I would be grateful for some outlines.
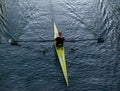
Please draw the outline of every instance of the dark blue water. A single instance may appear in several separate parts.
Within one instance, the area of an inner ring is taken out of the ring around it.
[[[0,91],[120,91],[120,0],[0,0]],[[53,20],[55,21],[58,27],[59,31],[62,31],[64,36],[66,40],[69,39],[73,40],[92,39],[96,39],[101,37],[106,40],[102,43],[97,43],[97,40],[90,41],[68,42],[65,43],[65,49],[67,62],[67,66],[69,78],[69,86],[67,87],[64,80],[63,75],[62,75],[53,44],[53,42],[19,42],[20,46],[13,46],[8,43],[8,39],[21,40],[42,40],[53,39]]]

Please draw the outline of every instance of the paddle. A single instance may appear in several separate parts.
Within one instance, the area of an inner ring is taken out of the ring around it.
[[[103,43],[104,42],[104,38],[98,38],[97,44],[98,43]]]
[[[12,45],[19,45],[17,41],[10,39],[7,41]]]
[[[103,43],[104,42],[104,38],[99,38],[97,39],[87,39],[75,40],[67,40],[64,42],[73,42],[86,41],[92,41],[97,40],[97,43]]]
[[[18,42],[53,42],[55,40],[9,40],[9,43],[12,45],[18,45]],[[92,41],[97,40],[97,43],[103,43],[104,42],[104,38],[99,38],[97,39],[87,39],[75,40],[67,40],[64,42],[73,42],[86,41]]]

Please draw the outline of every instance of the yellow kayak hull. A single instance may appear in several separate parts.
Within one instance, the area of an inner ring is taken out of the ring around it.
[[[61,69],[65,79],[66,84],[68,87],[68,76],[66,63],[65,52],[64,47],[58,48],[57,48],[55,44],[55,47],[56,51],[59,61]],[[54,40],[57,36],[58,38],[58,30],[56,25],[54,21]]]

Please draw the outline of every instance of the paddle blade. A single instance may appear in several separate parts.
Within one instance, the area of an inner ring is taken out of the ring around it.
[[[104,42],[104,38],[98,38],[97,44],[98,43],[103,43]]]

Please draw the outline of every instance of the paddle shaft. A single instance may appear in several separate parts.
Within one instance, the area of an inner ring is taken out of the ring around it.
[[[92,41],[97,40],[99,42],[97,43],[104,42],[104,39],[103,38],[99,38],[97,39],[87,39],[75,40],[65,40],[65,42],[73,42],[86,41]],[[11,41],[14,42],[53,42],[55,40],[19,40],[17,41]]]

